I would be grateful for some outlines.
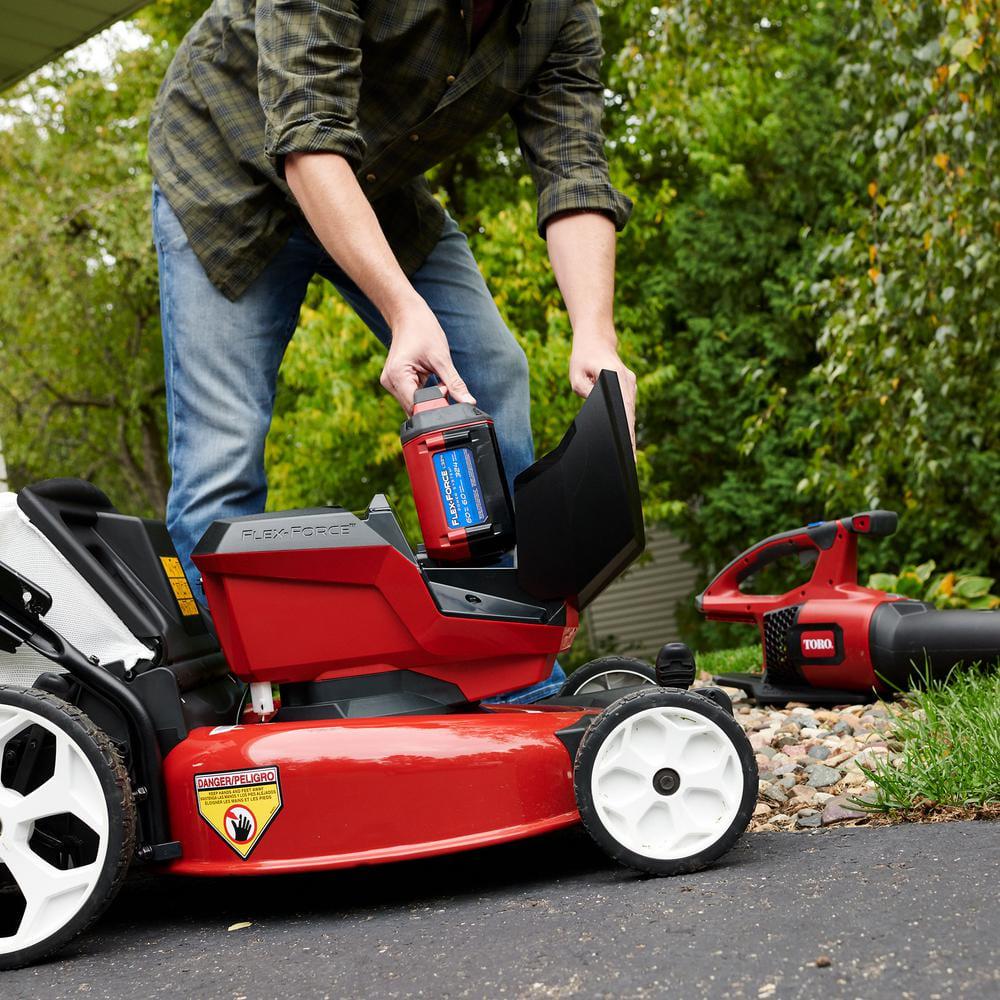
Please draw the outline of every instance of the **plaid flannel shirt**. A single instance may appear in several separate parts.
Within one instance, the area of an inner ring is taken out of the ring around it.
[[[283,178],[283,157],[296,152],[334,152],[351,163],[403,270],[412,275],[436,244],[443,226],[443,212],[422,175],[509,112],[537,188],[539,232],[553,215],[570,209],[606,212],[621,229],[632,205],[610,182],[603,146],[600,24],[594,0],[509,0],[476,47],[471,48],[472,0],[367,0],[215,0],[181,44],[162,85],[150,121],[150,161],[153,173],[214,285],[233,300],[246,289],[303,219]]]

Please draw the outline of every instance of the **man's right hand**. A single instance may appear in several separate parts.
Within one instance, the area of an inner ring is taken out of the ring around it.
[[[391,320],[392,342],[380,379],[381,385],[394,396],[407,414],[412,411],[414,392],[423,386],[431,375],[435,375],[448,394],[455,402],[476,403],[453,363],[445,334],[433,313],[423,300],[418,298]]]

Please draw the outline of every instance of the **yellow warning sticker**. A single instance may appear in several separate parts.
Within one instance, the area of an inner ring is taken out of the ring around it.
[[[176,557],[159,557],[182,615],[187,616],[195,616],[199,614],[199,608],[189,585],[180,562]]]
[[[175,557],[160,557],[161,563],[168,577],[183,577],[184,575],[180,561]]]
[[[209,826],[244,860],[248,857],[282,807],[279,771],[277,765],[236,771],[195,775],[195,790],[199,813]]]

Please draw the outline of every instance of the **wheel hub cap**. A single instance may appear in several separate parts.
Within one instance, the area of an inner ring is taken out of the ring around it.
[[[609,833],[622,845],[637,854],[657,860],[674,860],[689,857],[706,849],[725,834],[736,817],[744,793],[744,774],[738,751],[731,738],[715,722],[697,712],[672,705],[647,709],[623,720],[606,738],[595,759],[590,785],[597,814]]]

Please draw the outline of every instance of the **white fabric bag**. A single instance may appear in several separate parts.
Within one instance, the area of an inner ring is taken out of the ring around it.
[[[102,664],[122,660],[129,670],[139,659],[151,659],[152,651],[132,635],[128,628],[69,562],[28,519],[17,505],[15,492],[0,493],[0,560],[48,592],[53,599],[52,608],[43,620],[87,656],[96,656]],[[0,650],[0,683],[11,683],[29,687],[41,672],[59,670],[58,666],[34,651],[22,646],[13,654]]]

